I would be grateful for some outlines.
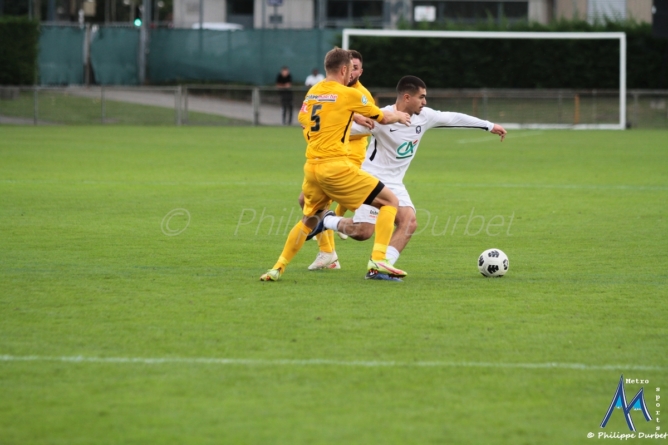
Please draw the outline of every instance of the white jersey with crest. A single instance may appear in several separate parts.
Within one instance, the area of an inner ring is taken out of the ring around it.
[[[367,148],[366,157],[361,168],[379,179],[386,184],[402,184],[406,172],[417,151],[421,139],[427,130],[434,128],[476,128],[488,131],[493,129],[494,123],[461,113],[438,111],[424,106],[419,115],[411,115],[411,125],[407,126],[399,123],[387,125],[376,124],[373,130],[353,123],[351,134],[369,134],[373,136]],[[383,107],[383,111],[396,110],[394,105]]]

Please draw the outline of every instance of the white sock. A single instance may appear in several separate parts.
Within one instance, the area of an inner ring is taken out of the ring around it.
[[[324,218],[324,228],[332,230],[337,231],[338,224],[343,218],[344,217],[334,216],[328,216]]]
[[[398,259],[400,255],[400,253],[397,249],[392,246],[388,246],[386,253],[386,257],[391,264],[392,265],[396,264],[395,263]]]

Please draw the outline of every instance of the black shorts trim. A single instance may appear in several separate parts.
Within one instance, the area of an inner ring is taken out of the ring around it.
[[[376,186],[368,196],[362,204],[371,205],[374,200],[381,191],[385,186],[379,179],[377,186],[376,184]]]

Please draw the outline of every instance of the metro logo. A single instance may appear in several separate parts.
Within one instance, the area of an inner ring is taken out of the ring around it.
[[[397,154],[396,159],[403,159],[411,157],[414,155],[414,151],[418,144],[420,140],[416,140],[412,142],[405,142],[399,146],[396,150]]]

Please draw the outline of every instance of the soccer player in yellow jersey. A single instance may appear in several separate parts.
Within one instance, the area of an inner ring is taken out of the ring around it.
[[[368,98],[358,90],[347,87],[352,69],[351,54],[346,50],[335,48],[325,56],[326,79],[313,86],[308,92],[298,115],[300,123],[308,129],[308,141],[302,188],[304,195],[303,219],[291,229],[282,252],[274,266],[260,277],[261,281],[278,281],[291,260],[301,248],[310,232],[320,223],[325,215],[334,213],[327,210],[334,200],[352,211],[364,204],[371,205],[379,209],[375,230],[375,238],[371,258],[368,263],[368,271],[399,277],[407,276],[406,272],[390,265],[386,260],[386,251],[392,234],[398,203],[397,197],[377,179],[360,169],[348,159],[348,141],[351,123],[355,113],[371,118],[381,124],[401,123],[408,126],[411,120],[407,113],[391,110],[384,112],[369,102]]]
[[[309,270],[332,269],[340,269],[340,264],[335,249],[334,232],[331,230],[326,230],[317,236],[319,251],[317,256],[313,263],[308,267]],[[348,86],[356,89],[363,93],[368,99],[370,103],[375,104],[372,95],[361,83],[359,79],[363,72],[362,66],[363,62],[362,54],[355,50],[349,50],[352,57],[352,67],[351,76]],[[367,135],[350,135],[348,154],[350,160],[360,168],[365,159],[368,137]],[[338,203],[334,211],[337,216],[344,216],[346,212],[346,208]],[[355,115],[354,120],[361,125],[365,125],[363,122],[367,119],[360,115]],[[347,239],[349,236],[341,232],[336,232],[341,239]],[[300,197],[300,204],[303,208],[303,193]],[[373,129],[373,124],[367,123],[365,124]]]
[[[358,51],[353,50],[349,50],[352,56],[352,60],[353,66],[351,78],[348,84],[348,86],[356,89],[366,96],[371,104],[376,105],[371,94],[361,83],[359,79],[363,72],[362,63],[363,65],[362,56]],[[351,135],[349,139],[349,159],[360,168],[366,157],[366,151],[368,140],[366,135]]]

